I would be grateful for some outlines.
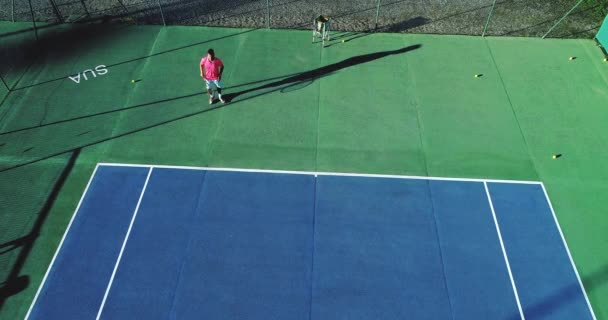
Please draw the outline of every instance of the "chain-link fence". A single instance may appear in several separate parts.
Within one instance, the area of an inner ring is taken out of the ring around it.
[[[543,37],[550,31],[548,37],[592,37],[597,31],[606,13],[607,0],[365,0],[0,0],[0,20],[11,21],[31,21],[39,23],[53,23],[73,22],[99,19],[144,24],[196,25],[255,28],[305,29],[311,27],[313,18],[321,14],[331,17],[333,30],[347,31],[420,33],[443,34]]]

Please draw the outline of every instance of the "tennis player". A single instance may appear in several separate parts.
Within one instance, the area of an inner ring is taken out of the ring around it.
[[[200,75],[205,81],[207,92],[209,96],[209,104],[213,104],[214,100],[214,94],[213,89],[216,88],[218,93],[218,98],[221,103],[225,103],[222,97],[222,84],[221,80],[224,67],[222,60],[216,57],[213,49],[209,49],[207,55],[203,57],[200,63]]]

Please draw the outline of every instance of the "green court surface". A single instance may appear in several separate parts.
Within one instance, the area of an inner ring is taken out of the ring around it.
[[[40,42],[35,45],[28,24],[0,23],[0,50],[9,62],[0,71],[14,91],[0,90],[0,219],[0,319],[16,319],[24,317],[95,165],[102,162],[340,172],[543,181],[547,189],[598,320],[608,318],[608,218],[606,214],[608,187],[608,140],[605,129],[608,118],[608,65],[593,41],[394,34],[338,34],[326,49],[311,43],[310,31],[296,31],[144,26],[103,24],[47,26],[39,30]],[[234,96],[232,103],[208,105],[197,64],[210,46],[225,63],[225,94]],[[104,64],[108,73],[80,79],[79,84],[67,77]],[[558,309],[559,291],[552,302]]]

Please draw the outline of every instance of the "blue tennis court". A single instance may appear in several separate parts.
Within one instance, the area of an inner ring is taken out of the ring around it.
[[[543,185],[537,182],[523,182],[360,175],[99,164],[95,170],[67,231],[28,313],[28,319],[406,319],[593,319],[593,313],[563,238]]]

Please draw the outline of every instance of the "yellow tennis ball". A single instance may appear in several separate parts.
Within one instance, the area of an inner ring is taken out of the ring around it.
[[[557,159],[557,155],[553,155],[552,157],[553,159]]]
[[[131,80],[132,83],[135,83],[135,80]]]
[[[574,57],[570,57],[569,60],[574,60],[576,58]]]
[[[345,43],[345,40],[341,40],[342,43]]]
[[[604,62],[608,62],[608,58],[604,58],[603,60]]]

